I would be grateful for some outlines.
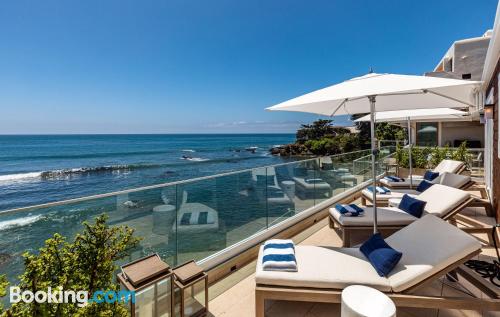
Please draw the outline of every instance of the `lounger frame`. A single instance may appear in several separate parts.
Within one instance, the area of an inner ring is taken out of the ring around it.
[[[401,186],[392,186],[389,184],[382,184],[382,185],[387,187],[391,189],[410,189],[410,187],[409,185]],[[456,172],[452,172],[452,174],[461,174],[466,171],[466,164],[464,163]]]
[[[500,299],[471,298],[415,295],[411,293],[442,276],[453,271],[468,260],[478,255],[480,250],[474,252],[427,278],[421,282],[409,288],[403,292],[390,292],[384,293],[391,298],[398,307],[434,308],[437,309],[456,309],[473,310],[500,311]],[[255,303],[256,317],[264,317],[265,311],[265,300],[280,300],[331,303],[340,303],[342,290],[338,289],[308,288],[276,286],[261,284],[257,284],[255,291]]]
[[[333,229],[336,225],[342,232],[341,236],[343,245],[343,247],[350,247],[351,233],[354,231],[368,231],[373,229],[373,225],[353,226],[347,226],[343,225],[329,213],[329,226]],[[444,216],[440,218],[444,220],[449,220],[466,207],[470,205],[475,199],[471,197],[459,205],[454,208]],[[378,224],[378,230],[398,230],[407,226],[409,224],[401,225],[384,225]]]
[[[363,193],[361,195],[361,204],[366,207],[367,203],[367,202],[372,203],[373,203],[373,199],[371,195],[369,196],[368,196]],[[470,180],[470,181],[463,185],[459,188],[457,189],[466,190],[470,188],[475,185],[477,185],[475,181]],[[388,205],[388,200],[384,199],[377,199],[377,205],[383,207]],[[403,188],[393,187],[392,190],[397,190],[399,189],[406,190],[411,188]]]

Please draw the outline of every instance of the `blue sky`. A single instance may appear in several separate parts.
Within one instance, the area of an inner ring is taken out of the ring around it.
[[[143,133],[294,132],[298,125],[318,118],[307,114],[266,112],[263,108],[307,92],[365,73],[372,67],[377,72],[420,74],[433,68],[454,40],[482,35],[485,30],[492,27],[497,0],[468,1],[450,0],[443,1],[359,0],[293,1],[255,0],[249,1],[219,0],[207,1],[102,1],[51,0],[39,1],[0,1],[0,133]]]

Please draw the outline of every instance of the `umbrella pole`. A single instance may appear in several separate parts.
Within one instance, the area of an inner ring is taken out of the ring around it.
[[[372,152],[371,156],[372,160],[372,172],[373,188],[372,192],[373,210],[374,220],[373,227],[374,233],[378,233],[377,224],[377,209],[376,188],[377,182],[376,175],[377,177],[376,166],[376,155],[377,151],[376,151],[375,128],[375,103],[376,99],[375,96],[369,96],[370,106],[370,115],[371,121],[370,119],[371,135],[371,148]]]
[[[411,124],[410,117],[407,117],[408,132],[408,136],[409,154],[409,173],[410,185],[410,189],[414,188],[413,187],[412,168],[412,149],[411,130]]]

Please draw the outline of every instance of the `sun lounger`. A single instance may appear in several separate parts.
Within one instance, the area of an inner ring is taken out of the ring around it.
[[[476,239],[433,215],[427,215],[384,240],[390,245],[403,254],[401,260],[387,277],[380,277],[358,248],[338,248],[314,246],[295,246],[298,272],[271,272],[262,270],[262,247],[259,253],[256,271],[256,316],[264,317],[265,300],[277,300],[340,303],[342,289],[350,285],[366,285],[384,292],[394,301],[397,306],[412,307],[500,310],[499,299],[465,298],[450,298],[439,296],[411,295],[415,290],[454,270],[460,265],[480,253],[481,245]]]
[[[432,214],[445,220],[449,219],[466,207],[474,200],[468,192],[439,184],[435,184],[415,198],[427,202],[424,210],[424,214]],[[350,246],[350,238],[352,231],[368,231],[373,229],[373,207],[363,207],[364,211],[363,216],[355,217],[346,217],[342,215],[334,208],[330,208],[330,212],[329,219],[331,228],[338,226],[342,232],[342,238],[345,246]],[[378,229],[397,230],[419,219],[396,207],[379,207],[377,210]]]
[[[309,177],[296,177],[292,177],[296,184],[296,193],[299,198],[304,199],[331,197],[332,195],[332,189],[330,185],[321,178]]]
[[[444,159],[431,171],[441,174],[446,172],[455,174],[459,174],[464,171],[466,166],[464,162],[460,161]],[[396,182],[388,180],[384,178],[380,179],[379,181],[382,185],[387,186],[391,188],[410,188],[410,177],[408,177],[403,180],[405,181]],[[423,179],[423,175],[412,175],[413,181],[412,185],[416,187]]]
[[[475,183],[471,180],[471,176],[456,174],[445,172],[438,176],[435,180],[430,182],[436,184],[441,184],[447,186],[460,189],[465,190],[471,187]],[[384,194],[377,193],[377,206],[387,206],[389,199],[395,199],[393,198],[401,199],[404,194],[417,195],[421,194],[415,189],[399,189],[393,188],[390,193]],[[367,189],[363,189],[362,194],[361,201],[362,205],[366,205],[366,201],[372,203],[373,199],[373,196],[371,191]]]

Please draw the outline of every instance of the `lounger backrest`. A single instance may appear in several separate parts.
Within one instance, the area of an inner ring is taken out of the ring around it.
[[[457,173],[464,164],[465,163],[461,161],[451,160],[446,159],[444,160],[443,160],[435,167],[433,171],[435,172],[442,173],[446,172],[453,173]]]
[[[424,210],[426,214],[427,213],[432,214],[438,217],[443,217],[460,205],[465,202],[470,198],[470,193],[462,190],[439,184],[435,184],[417,196],[417,199],[422,200],[427,202]]]
[[[445,172],[441,174],[440,174],[435,183],[437,184],[441,184],[447,186],[456,188],[460,188],[465,185],[471,181],[471,177],[469,176]]]
[[[426,279],[436,274],[447,267],[463,259],[469,255],[481,249],[481,245],[477,239],[462,231],[456,227],[432,215],[426,215],[387,238],[386,241],[390,246],[403,253],[403,255],[400,261],[388,277],[391,287],[394,292],[401,292],[420,283]]]
[[[273,184],[268,184],[268,186],[278,186],[276,171],[274,167],[268,167],[266,168],[256,168],[252,170],[252,180],[255,182],[257,182],[257,177],[258,175],[263,176],[274,176],[274,180]]]

